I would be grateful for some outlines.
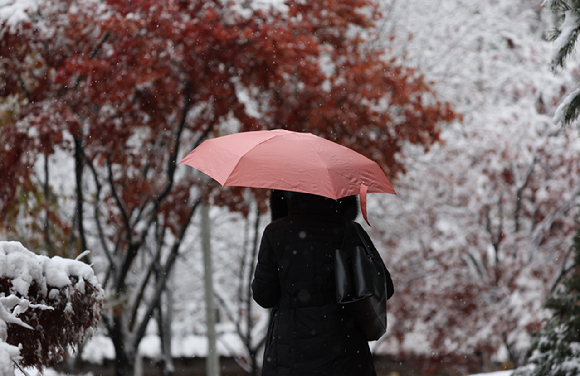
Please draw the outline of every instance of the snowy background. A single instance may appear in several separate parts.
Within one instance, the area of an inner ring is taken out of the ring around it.
[[[418,70],[433,84],[439,96],[452,104],[463,117],[443,129],[440,142],[427,153],[408,146],[405,162],[408,171],[395,182],[397,197],[370,195],[368,209],[372,228],[366,228],[381,251],[395,282],[396,295],[389,303],[389,333],[372,347],[377,354],[417,353],[422,354],[471,353],[485,349],[497,364],[522,359],[529,345],[529,331],[536,329],[546,313],[540,308],[566,264],[566,253],[570,247],[580,184],[580,144],[576,129],[559,127],[552,121],[557,105],[572,88],[579,65],[573,57],[565,70],[550,71],[552,43],[546,40],[555,19],[537,0],[466,0],[381,0],[385,18],[379,24],[380,33],[374,43],[384,46],[386,55]],[[234,319],[239,308],[237,277],[243,278],[248,259],[241,246],[251,242],[255,220],[261,231],[269,219],[232,214],[214,207],[211,211],[216,290],[220,303],[219,350],[222,355],[246,355]],[[198,218],[195,218],[169,281],[174,356],[203,356],[207,353],[203,286],[203,267]],[[82,358],[92,361],[115,358],[112,344],[101,327],[83,349]],[[0,0],[0,15],[11,27],[27,17],[25,10],[36,10],[38,1]],[[68,195],[74,189],[68,180],[72,160],[57,155],[49,162],[55,190]],[[160,357],[158,326],[152,321],[138,350],[142,356]],[[267,313],[252,305],[256,336],[265,332]],[[92,259],[95,275],[102,278],[106,272],[106,256],[94,252]],[[57,271],[61,271],[65,261],[54,261]],[[487,374],[491,376],[509,376],[508,371]],[[71,200],[62,204],[72,208]]]

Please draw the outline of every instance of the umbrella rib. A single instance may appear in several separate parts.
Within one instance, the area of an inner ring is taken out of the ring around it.
[[[373,165],[369,165],[367,169],[365,170],[364,175],[361,175],[362,179],[362,184],[364,184],[370,187],[369,184],[370,179],[368,178],[373,167]]]
[[[330,182],[334,197],[332,198],[336,200],[337,199],[336,195],[337,196],[336,190],[335,188],[329,172],[328,166],[325,166],[325,169],[328,177],[328,181]],[[323,161],[323,159],[320,154],[312,145],[308,140],[305,140],[305,141],[312,149],[318,156],[320,161]]]
[[[269,137],[257,143],[240,155],[237,161],[232,168],[226,179],[222,185],[223,187],[228,186],[228,182],[231,178],[231,172],[235,170],[238,166],[243,158],[254,148],[278,136],[276,135],[271,135],[271,137]]]

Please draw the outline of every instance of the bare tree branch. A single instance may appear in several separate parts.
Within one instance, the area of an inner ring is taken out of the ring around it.
[[[535,156],[532,161],[527,170],[523,180],[517,187],[516,192],[516,200],[515,205],[516,205],[514,213],[515,228],[515,232],[518,232],[520,229],[520,213],[522,202],[522,195],[523,191],[527,185],[533,172],[535,166],[539,159]]]
[[[160,278],[156,285],[154,293],[147,309],[140,324],[135,332],[134,338],[133,339],[134,343],[139,343],[144,336],[149,321],[153,315],[153,312],[160,299],[161,295],[165,288],[167,280],[167,278]],[[186,223],[182,227],[179,234],[176,239],[164,265],[161,271],[166,277],[168,276],[178,255],[180,246],[187,229],[196,210],[202,201],[198,198],[192,206]]]

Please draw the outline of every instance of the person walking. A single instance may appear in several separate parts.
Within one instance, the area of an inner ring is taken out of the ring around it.
[[[264,231],[258,255],[258,261],[252,283],[253,298],[262,307],[272,309],[263,359],[262,376],[308,376],[312,375],[345,376],[366,376],[377,375],[367,340],[342,305],[336,303],[336,288],[334,276],[334,251],[342,246],[347,225],[356,219],[359,210],[356,196],[350,196],[337,200],[309,194],[272,190],[270,198],[272,221]],[[387,270],[387,298],[391,297],[394,291],[392,281]],[[355,232],[351,231],[346,241],[360,242]],[[367,243],[372,244],[368,235],[364,233]]]

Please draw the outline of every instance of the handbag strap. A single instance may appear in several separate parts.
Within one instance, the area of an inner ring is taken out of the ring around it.
[[[351,229],[354,228],[358,238],[360,239],[363,244],[363,245],[367,250],[370,249],[369,245],[364,236],[361,229],[359,224],[353,221],[351,221],[345,220],[345,229],[341,247],[342,250],[344,250],[348,236],[349,230],[352,231]]]
[[[366,250],[370,249],[369,245],[361,231],[360,224],[359,226],[357,222],[345,220],[345,230],[342,242],[341,249],[342,250],[346,249],[345,248],[346,242],[348,238],[348,234],[350,229],[354,227],[354,228],[356,232],[357,236],[361,241]]]
[[[362,242],[364,247],[367,252],[368,255],[372,257],[371,249],[363,233],[362,234],[362,230],[358,224],[354,222],[352,222],[352,226],[354,227],[359,238]]]
[[[345,220],[345,229],[341,247],[341,250],[344,251],[346,243],[348,239],[349,230],[354,227],[356,233],[358,238],[359,238],[363,245],[367,254],[373,259],[373,255],[371,249],[360,227],[357,222]]]

